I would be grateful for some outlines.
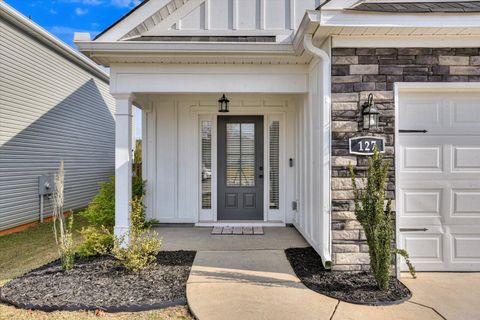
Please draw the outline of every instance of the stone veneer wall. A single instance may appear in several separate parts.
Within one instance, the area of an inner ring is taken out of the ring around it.
[[[332,52],[332,216],[333,270],[344,271],[355,271],[368,269],[368,247],[361,227],[354,217],[353,194],[347,165],[351,163],[355,166],[358,177],[365,176],[368,157],[349,155],[348,138],[367,134],[361,130],[361,107],[369,93],[373,93],[375,104],[381,112],[379,129],[375,134],[386,138],[386,151],[385,158],[392,162],[388,186],[387,196],[395,200],[394,151],[394,117],[395,111],[393,87],[395,82],[463,82],[480,81],[480,57],[478,48],[333,48]]]

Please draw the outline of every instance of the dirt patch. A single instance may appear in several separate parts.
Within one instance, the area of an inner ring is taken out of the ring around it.
[[[390,279],[388,291],[383,291],[378,289],[374,278],[372,274],[368,272],[334,272],[324,269],[320,257],[312,247],[306,248],[293,248],[285,250],[286,255],[290,263],[296,274],[301,280],[303,284],[312,290],[330,297],[351,303],[370,305],[384,305],[397,304],[408,300],[411,296],[410,290],[403,284],[394,277]]]
[[[161,251],[157,258],[157,265],[147,270],[136,273],[130,272],[118,264],[112,256],[105,256],[90,258],[76,258],[74,270],[68,271],[63,271],[58,260],[45,265],[11,281],[0,289],[0,300],[24,308],[47,311],[62,310],[102,310],[112,312],[142,311],[184,304],[186,303],[186,284],[195,255],[194,251]]]

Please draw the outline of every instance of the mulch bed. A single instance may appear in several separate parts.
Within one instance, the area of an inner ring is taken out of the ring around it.
[[[62,271],[59,259],[54,261],[13,280],[0,289],[0,300],[22,308],[47,311],[64,310],[72,311],[77,310],[103,310],[109,312],[118,312],[141,311],[186,304],[186,284],[195,255],[195,251],[161,251],[157,258],[157,264],[152,268],[138,273],[130,272],[118,264],[112,256],[105,256],[86,258],[76,257],[74,269],[69,271]]]
[[[411,291],[393,276],[390,281],[388,291],[382,291],[377,288],[375,280],[372,274],[366,271],[358,272],[334,272],[324,269],[320,257],[312,247],[307,248],[292,248],[285,250],[286,255],[294,271],[305,286],[312,290],[330,297],[338,299],[349,303],[371,305],[388,305],[401,303],[407,300],[411,297]]]

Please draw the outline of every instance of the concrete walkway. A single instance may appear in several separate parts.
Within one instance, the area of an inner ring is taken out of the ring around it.
[[[245,251],[202,251],[197,253],[187,287],[187,299],[191,311],[196,318],[201,320],[230,319],[279,319],[358,320],[440,320],[444,319],[461,320],[471,320],[480,319],[478,306],[480,299],[480,274],[451,274],[447,273],[427,274],[419,274],[419,278],[415,280],[405,279],[406,284],[412,289],[414,296],[410,301],[398,305],[382,307],[361,306],[342,302],[314,292],[305,287],[295,275],[287,260],[283,250],[249,250]],[[472,282],[479,284],[472,288]]]
[[[295,275],[284,253],[284,249],[292,247],[304,247],[309,246],[295,228],[265,228],[265,236],[240,235],[236,236],[210,235],[212,228],[161,227],[156,229],[162,238],[162,250],[196,250],[197,254],[187,285],[187,299],[192,312],[199,320],[222,319],[234,320],[239,319],[265,319],[374,320],[480,320],[480,273],[418,273],[418,279],[410,279],[406,273],[401,280],[413,291],[412,300],[399,305],[380,307],[361,306],[342,302],[314,292],[305,287]]]
[[[306,288],[294,274],[282,250],[255,250],[251,251],[234,251],[198,252],[187,285],[187,299],[191,311],[197,319],[204,320],[227,319],[231,320],[240,319],[329,319],[337,303],[336,300],[318,294]]]

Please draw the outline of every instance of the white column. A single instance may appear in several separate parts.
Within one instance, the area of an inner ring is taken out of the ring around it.
[[[133,156],[132,151],[132,102],[133,96],[129,94],[125,95],[115,95],[116,102],[115,123],[116,121],[115,156],[115,223],[114,232],[117,237],[125,236],[125,240],[127,240],[130,222],[129,216],[130,210],[130,202],[132,195],[131,184]]]

